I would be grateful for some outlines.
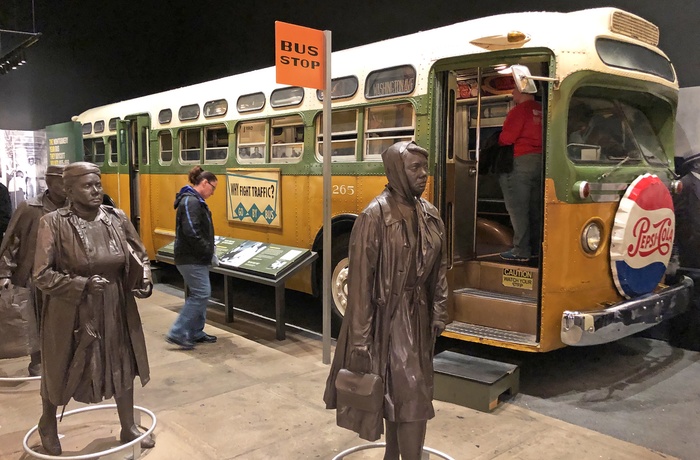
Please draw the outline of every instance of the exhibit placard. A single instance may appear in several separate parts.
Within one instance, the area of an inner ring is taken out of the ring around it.
[[[66,165],[72,162],[78,161],[83,159],[82,153],[83,151],[81,125],[76,122],[66,122],[45,127],[49,158],[48,164],[55,165]]]
[[[216,236],[215,240],[216,246],[216,252],[221,268],[253,274],[272,279],[279,278],[289,271],[309,254],[311,250],[256,241]],[[157,250],[159,255],[170,257],[174,257],[174,243],[171,243]]]
[[[281,228],[280,169],[263,169],[227,169],[227,219],[234,223],[243,223],[276,228]]]

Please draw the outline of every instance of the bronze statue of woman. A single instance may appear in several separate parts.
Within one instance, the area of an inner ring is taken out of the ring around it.
[[[104,205],[100,171],[93,163],[77,162],[66,166],[63,173],[64,186],[70,205],[45,215],[40,222],[33,273],[36,285],[44,295],[41,329],[43,368],[41,390],[43,413],[37,426],[43,447],[50,455],[60,455],[62,451],[57,432],[56,407],[68,404],[71,398],[84,403],[96,403],[111,397],[115,398],[121,426],[120,441],[129,442],[142,435],[134,421],[133,403],[134,379],[138,375],[143,386],[149,381],[149,369],[145,341],[135,297],[148,297],[152,289],[149,259],[139,236],[122,210]],[[151,436],[141,441],[142,447],[153,447],[155,443]]]
[[[327,409],[336,408],[338,424],[356,431],[363,439],[375,441],[383,432],[382,417],[386,426],[386,441],[385,460],[417,460],[421,458],[427,420],[433,418],[433,355],[435,339],[444,329],[448,320],[446,309],[447,292],[444,226],[435,207],[421,197],[427,184],[428,172],[428,151],[412,142],[397,142],[382,153],[388,184],[383,192],[371,201],[354,223],[349,246],[348,303],[324,396]],[[383,382],[383,406],[379,414],[339,405],[335,385],[338,373],[343,368],[355,372],[379,375]]]

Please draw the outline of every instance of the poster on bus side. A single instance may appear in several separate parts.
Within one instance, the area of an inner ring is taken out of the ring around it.
[[[280,169],[227,169],[227,219],[233,223],[243,223],[275,228],[281,228]]]

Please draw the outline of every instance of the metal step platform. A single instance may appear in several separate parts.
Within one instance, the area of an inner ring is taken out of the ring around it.
[[[440,400],[486,412],[494,410],[502,400],[512,397],[519,392],[519,367],[516,365],[462,354],[451,351],[443,351],[435,356],[433,360],[434,370],[434,399]]]
[[[511,331],[457,321],[453,321],[448,325],[442,335],[463,340],[465,336],[482,338],[531,346],[535,346],[538,344],[536,334],[531,334]]]

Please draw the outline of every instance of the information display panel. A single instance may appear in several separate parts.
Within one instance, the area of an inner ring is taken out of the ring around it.
[[[282,277],[300,261],[304,260],[310,254],[311,250],[255,241],[215,236],[216,252],[221,268],[250,273],[263,277],[273,279]],[[174,257],[174,243],[171,243],[157,250],[159,255],[170,257]]]

